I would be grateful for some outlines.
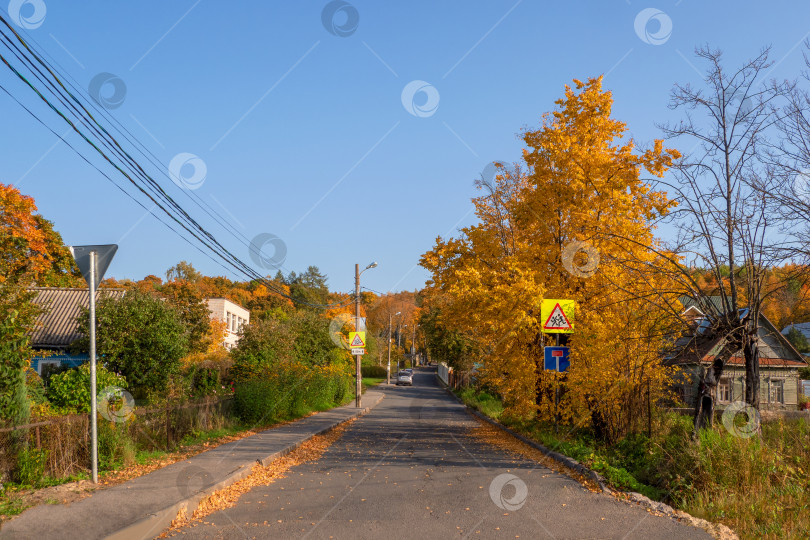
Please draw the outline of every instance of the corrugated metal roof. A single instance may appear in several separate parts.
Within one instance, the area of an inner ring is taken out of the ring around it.
[[[82,308],[89,308],[89,289],[78,288],[32,287],[27,290],[36,293],[32,302],[42,308],[42,313],[37,317],[36,328],[31,335],[31,348],[65,348],[81,336],[77,331],[77,320]],[[107,297],[122,298],[126,292],[122,289],[101,289],[96,292],[97,302],[102,296]]]

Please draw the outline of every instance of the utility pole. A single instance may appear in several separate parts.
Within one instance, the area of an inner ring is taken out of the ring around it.
[[[359,269],[359,264],[355,264],[355,316],[355,332],[366,331],[361,329],[360,302],[361,301],[360,292],[360,276],[362,273]],[[356,360],[356,407],[361,408],[362,375],[361,368],[361,358],[365,348],[360,348],[360,354],[355,355]],[[363,271],[377,267],[377,262],[371,262]]]
[[[391,346],[392,338],[391,340],[392,319],[392,315],[389,311],[389,317],[388,340],[388,355],[387,378],[387,384],[391,385],[390,384],[391,360]],[[394,315],[400,315],[401,312],[398,312]]]
[[[356,299],[355,306],[356,308],[355,331],[360,331],[360,277],[359,264],[355,264],[355,293]],[[356,407],[361,408],[361,392],[362,388],[361,363],[361,355],[356,355]]]
[[[391,385],[390,384],[391,358],[391,331],[392,315],[389,311],[389,325],[387,338],[388,344],[388,355],[387,376],[387,384]]]
[[[415,362],[416,362],[415,358],[416,354],[416,340],[415,342],[416,336],[417,325],[418,324],[414,323],[413,328],[413,334],[411,347],[410,352],[411,350],[411,361],[412,367],[415,367]]]

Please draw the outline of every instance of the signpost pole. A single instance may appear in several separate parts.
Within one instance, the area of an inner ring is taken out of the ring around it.
[[[560,356],[556,356],[556,369],[554,377],[555,383],[555,413],[554,417],[555,431],[555,435],[558,431],[558,425],[559,421],[558,408],[560,399],[559,392],[559,380],[560,362]],[[561,334],[556,332],[555,337],[555,346],[560,346],[561,338]]]
[[[90,370],[91,394],[90,398],[91,412],[91,461],[92,479],[93,483],[98,483],[98,458],[97,454],[98,450],[97,425],[97,402],[96,398],[97,392],[96,369],[96,325],[95,302],[96,258],[98,254],[94,251],[90,251],[89,255],[90,261],[89,298],[89,308]]]
[[[97,411],[96,348],[96,290],[118,248],[115,244],[98,245],[68,246],[78,268],[89,286],[89,354],[91,389],[90,396],[91,452],[91,470],[93,483],[98,483],[98,444]]]

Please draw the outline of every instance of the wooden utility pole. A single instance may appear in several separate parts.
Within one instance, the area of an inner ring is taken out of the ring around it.
[[[355,304],[356,310],[355,331],[360,331],[360,277],[359,264],[355,264]],[[361,408],[361,393],[362,387],[361,364],[361,355],[355,355],[356,369],[356,407]]]

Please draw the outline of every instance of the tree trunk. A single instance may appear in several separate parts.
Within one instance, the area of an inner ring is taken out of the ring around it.
[[[733,349],[739,349],[728,340],[716,358],[715,358],[711,367],[703,371],[699,385],[698,397],[696,401],[694,416],[694,428],[693,437],[697,438],[700,429],[710,427],[713,421],[714,407],[714,394],[715,390],[724,370],[725,363],[733,353]]]
[[[747,333],[743,350],[745,361],[746,382],[745,387],[745,402],[755,409],[759,409],[760,394],[759,355],[759,350],[757,345],[756,328],[753,333]]]

